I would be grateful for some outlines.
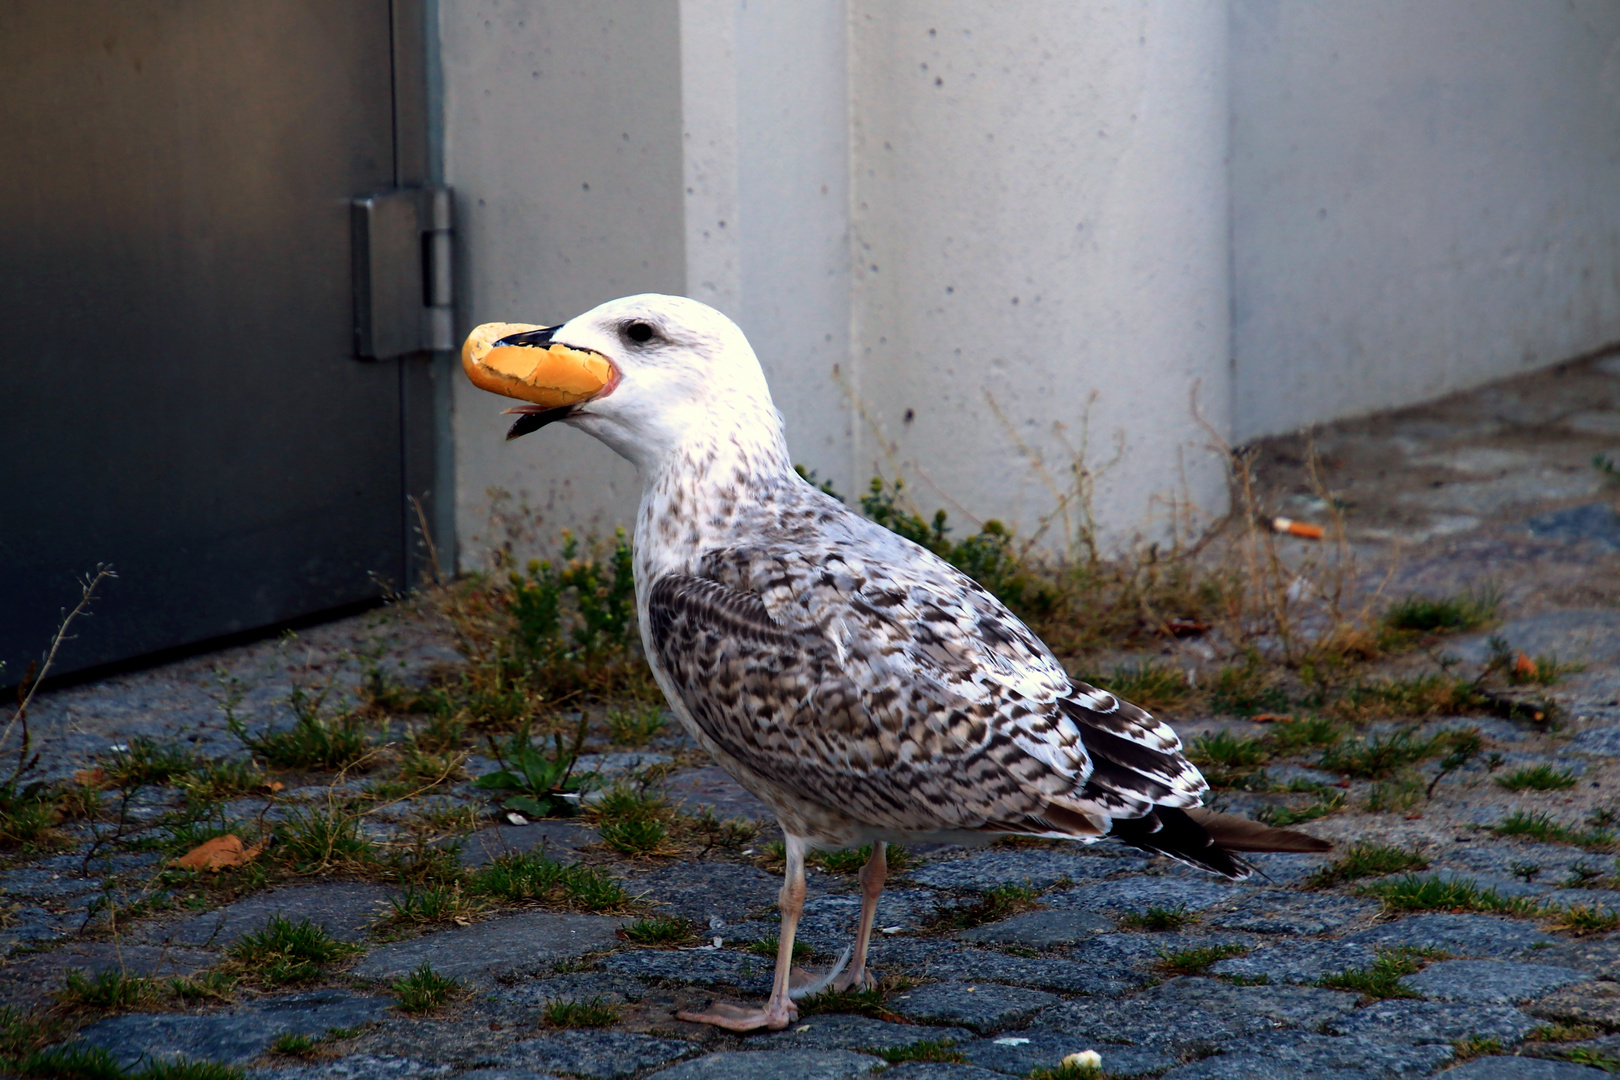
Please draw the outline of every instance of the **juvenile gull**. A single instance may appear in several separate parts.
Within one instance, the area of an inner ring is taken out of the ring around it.
[[[1245,877],[1249,867],[1234,851],[1325,851],[1319,839],[1199,809],[1207,785],[1170,727],[1107,692],[1070,678],[1048,648],[989,592],[937,556],[847,509],[796,475],[760,364],[741,331],[721,313],[688,298],[648,294],[612,301],[556,327],[488,323],[471,333],[463,349],[464,371],[482,388],[522,400],[509,440],[559,420],[595,436],[637,466],[644,487],[634,534],[634,574],[640,629],[650,667],[679,720],[717,762],[774,811],[785,835],[786,867],[775,984],[763,1009],[719,1003],[681,1017],[741,1031],[784,1027],[798,1016],[792,999],[829,981],[792,989],[792,944],[805,897],[804,861],[807,850],[873,844],[861,873],[862,909],[850,966],[831,983],[838,988],[871,986],[866,957],[889,841],[979,841],[1001,834],[1094,841],[1107,836],[1232,877]]]

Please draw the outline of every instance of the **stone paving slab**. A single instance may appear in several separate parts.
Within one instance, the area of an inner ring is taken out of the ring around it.
[[[1511,1006],[1467,1003],[1421,1002],[1399,999],[1373,1002],[1327,1024],[1325,1034],[1359,1036],[1393,1042],[1440,1042],[1449,1044],[1456,1040],[1470,1037],[1493,1038],[1508,1046],[1518,1043],[1541,1021]]]
[[[1028,913],[961,932],[957,937],[961,940],[978,943],[1006,945],[1019,945],[1040,949],[1077,944],[1114,928],[1116,920],[1100,913],[1076,910],[1048,910]]]
[[[1209,927],[1257,934],[1298,936],[1323,934],[1344,929],[1355,923],[1368,921],[1382,909],[1378,902],[1328,894],[1304,894],[1268,889],[1243,896],[1225,910],[1211,914],[1206,921]]]
[[[1313,1031],[1351,1012],[1358,1000],[1355,994],[1303,986],[1236,986],[1204,977],[1178,977],[1124,1000],[1076,999],[1039,1013],[1031,1027],[1062,1031],[1090,1044],[1105,1043],[1186,1048],[1221,1047],[1235,1040],[1284,1027]],[[1174,1023],[1162,1022],[1164,1017],[1174,1017]]]
[[[1541,964],[1485,960],[1452,960],[1430,964],[1420,971],[1400,980],[1402,985],[1434,1000],[1496,1004],[1517,1003],[1540,997],[1559,986],[1589,981],[1589,974],[1575,969]]]
[[[1600,1080],[1609,1075],[1602,1070],[1569,1062],[1525,1057],[1493,1056],[1474,1059],[1444,1073],[1446,1080]]]
[[[1370,1039],[1340,1038],[1293,1032],[1263,1033],[1224,1053],[1180,1066],[1164,1074],[1164,1080],[1350,1080],[1366,1080],[1387,1076],[1422,1076],[1452,1058],[1451,1046],[1436,1044],[1385,1043]]]
[[[684,1057],[698,1048],[692,1043],[640,1034],[614,1031],[566,1031],[517,1042],[493,1059],[479,1062],[483,1066],[517,1067],[546,1072],[559,1072],[603,1080],[632,1075]]]
[[[1525,1011],[1537,1017],[1573,1024],[1593,1024],[1609,1030],[1620,1028],[1620,983],[1606,982],[1587,982],[1565,986],[1525,1006]]]
[[[1117,1077],[1135,1077],[1162,1073],[1178,1063],[1178,1057],[1162,1049],[1119,1046],[1095,1047],[1068,1033],[1030,1029],[959,1044],[956,1048],[973,1064],[1005,1074],[1027,1076],[1036,1068],[1054,1069],[1067,1055],[1087,1049],[1098,1049],[1103,1057],[1102,1068],[1107,1075]]]
[[[906,1047],[921,1041],[946,1040],[963,1044],[977,1036],[965,1028],[890,1023],[867,1017],[843,1014],[817,1014],[806,1017],[782,1032],[758,1033],[748,1037],[745,1048],[751,1050],[849,1050],[880,1051]]]
[[[79,1032],[85,1042],[108,1049],[126,1068],[143,1061],[168,1059],[178,1056],[236,1065],[262,1055],[276,1037],[288,1032],[318,1038],[333,1029],[353,1028],[380,1018],[394,1004],[391,998],[363,997],[340,990],[321,990],[269,999],[252,1006],[204,1015],[134,1013],[101,1020]]]
[[[1004,1074],[966,1064],[933,1062],[909,1062],[886,1071],[882,1074],[885,1080],[1004,1080]]]
[[[722,1052],[684,1062],[653,1074],[645,1080],[818,1080],[846,1080],[867,1075],[883,1068],[886,1064],[881,1058],[846,1050],[797,1050],[774,1052]]]
[[[391,909],[388,899],[399,895],[398,890],[370,883],[341,881],[285,886],[248,897],[214,911],[177,922],[155,924],[142,930],[145,940],[221,950],[244,935],[260,931],[276,914],[296,924],[306,918],[340,940],[355,943],[367,941],[370,928]]]
[[[940,979],[971,983],[980,980],[1066,992],[1093,994],[1119,994],[1147,980],[1119,960],[1077,961],[1074,957],[1052,954],[1029,957],[985,949],[967,948],[947,940],[888,940],[872,954],[875,965],[905,970],[910,978]]]
[[[527,974],[546,971],[559,961],[620,944],[615,932],[624,922],[622,918],[543,911],[532,911],[514,915],[500,916],[474,924],[374,948],[352,970],[352,974],[365,979],[390,980],[406,975],[427,960],[440,975],[483,983],[512,972]]]
[[[920,1021],[959,1025],[983,1032],[1011,1025],[1061,1001],[1056,995],[1037,990],[988,982],[970,984],[958,982],[939,982],[895,994],[889,1005],[897,1014]]]
[[[93,975],[108,970],[119,971],[129,975],[163,979],[191,974],[217,963],[218,955],[200,950],[80,940],[55,950],[18,959],[0,970],[0,1002],[14,1005],[37,1000],[61,990],[68,971],[79,970]]]
[[[1148,859],[1135,854],[1124,854],[1117,847],[1107,846],[1083,854],[1046,850],[993,850],[962,858],[931,861],[903,875],[912,882],[937,888],[983,891],[1010,884],[1045,890],[1066,882],[1089,882],[1120,873],[1138,873],[1149,865]]]
[[[461,865],[470,868],[480,867],[501,856],[535,852],[553,861],[566,863],[576,861],[579,849],[600,839],[596,831],[582,823],[569,820],[536,820],[525,826],[502,824],[486,827],[465,838],[458,856]]]
[[[774,958],[732,949],[654,950],[648,949],[617,952],[603,958],[597,965],[603,971],[666,984],[733,987],[747,993],[768,993],[772,982]]]
[[[453,1072],[451,1067],[393,1055],[353,1054],[337,1060],[267,1069],[251,1069],[246,1073],[252,1080],[437,1080]],[[513,1075],[509,1080],[531,1080],[531,1074],[522,1073]],[[541,1077],[540,1080],[560,1080],[552,1077]]]
[[[1349,935],[1347,940],[1377,947],[1407,946],[1439,949],[1455,957],[1478,958],[1498,958],[1515,956],[1539,944],[1556,944],[1558,939],[1541,931],[1531,922],[1474,914],[1426,913],[1400,919]]]
[[[1195,912],[1242,896],[1238,886],[1206,875],[1202,878],[1138,877],[1102,881],[1080,887],[1046,894],[1042,899],[1052,909],[1073,909],[1122,913],[1143,912],[1153,907],[1170,909],[1182,907]]]
[[[1275,983],[1314,983],[1326,975],[1350,969],[1367,967],[1377,959],[1377,952],[1365,945],[1354,942],[1305,940],[1284,942],[1260,947],[1244,956],[1225,959],[1209,968],[1213,975],[1251,980],[1263,978]]]

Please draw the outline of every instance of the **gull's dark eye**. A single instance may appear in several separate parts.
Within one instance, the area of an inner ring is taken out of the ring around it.
[[[625,332],[626,336],[638,343],[645,343],[653,337],[655,332],[652,326],[644,322],[633,322],[626,327]]]

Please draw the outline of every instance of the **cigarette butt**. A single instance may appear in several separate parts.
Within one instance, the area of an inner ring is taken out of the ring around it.
[[[1271,527],[1277,532],[1308,539],[1319,540],[1324,537],[1324,529],[1320,526],[1296,521],[1283,517],[1277,517],[1271,520]]]

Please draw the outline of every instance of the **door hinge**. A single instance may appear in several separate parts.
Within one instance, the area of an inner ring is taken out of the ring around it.
[[[422,351],[454,348],[453,229],[453,193],[448,187],[398,189],[352,199],[351,206],[355,355],[362,358],[385,359]]]

